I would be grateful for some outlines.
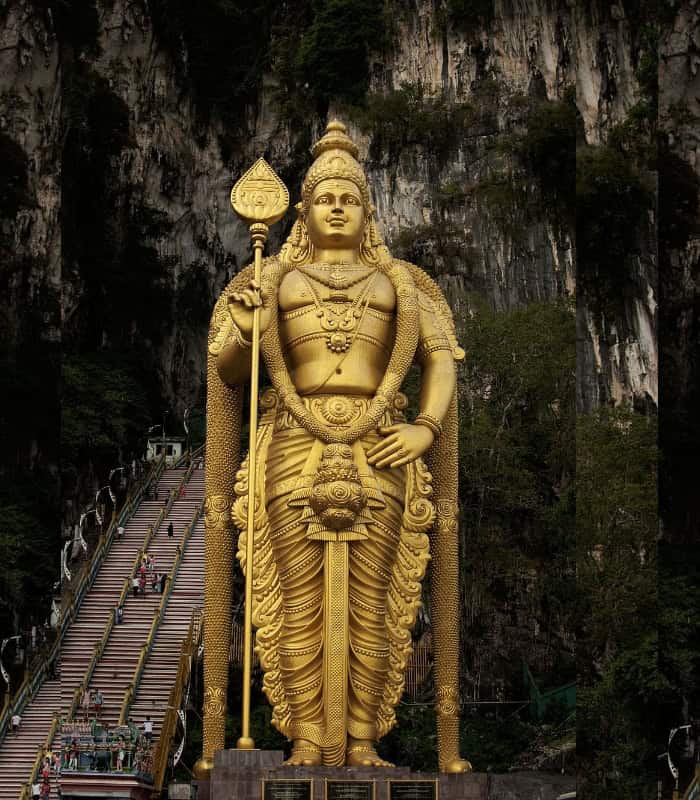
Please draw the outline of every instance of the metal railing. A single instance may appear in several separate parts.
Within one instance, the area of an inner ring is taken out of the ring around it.
[[[68,625],[77,615],[83,598],[91,586],[111,546],[117,527],[128,521],[141,500],[147,485],[159,480],[166,467],[165,457],[163,454],[150,471],[141,481],[136,492],[129,496],[118,516],[113,519],[107,532],[95,552],[89,569],[84,571],[80,580],[80,584],[72,594],[72,601],[68,607],[69,611],[61,620],[66,624],[55,644],[56,656]],[[72,721],[76,713],[82,696],[89,686],[94,671],[103,653],[114,625],[114,615],[111,610],[100,640],[96,643],[90,662],[80,683],[74,692],[67,718]],[[182,486],[191,477],[193,461],[185,472],[176,490],[171,491],[155,523],[149,526],[142,546],[137,552],[133,565],[132,575],[138,566],[151,540],[170,511]],[[44,753],[50,748],[57,729],[57,720],[55,719],[43,748],[39,750],[30,774],[28,783],[24,784],[20,792],[20,800],[30,797],[31,785],[38,773]],[[121,605],[125,602],[130,586],[130,578],[126,578],[116,605]]]
[[[169,695],[166,712],[158,741],[155,748],[153,767],[153,788],[155,793],[160,792],[163,785],[172,740],[176,730],[178,715],[186,688],[189,684],[191,674],[201,640],[203,627],[203,614],[201,609],[194,608],[187,634],[183,642],[179,660],[176,678]]]
[[[165,461],[162,457],[141,479],[129,493],[118,515],[114,515],[106,533],[102,535],[90,561],[86,564],[77,581],[62,598],[59,617],[60,621],[56,637],[48,652],[37,654],[27,669],[24,680],[12,698],[6,693],[0,717],[0,745],[6,735],[13,709],[21,713],[43,683],[52,663],[57,657],[67,630],[77,615],[83,598],[91,586],[111,546],[117,527],[129,519],[138,504],[146,486],[154,480],[158,480],[165,467]]]
[[[167,609],[167,604],[184,555],[185,548],[197,523],[202,512],[201,504],[195,508],[192,519],[185,529],[180,544],[180,549],[175,558],[170,572],[167,578],[167,587],[162,596],[154,615],[148,635],[144,644],[141,649],[138,661],[134,671],[132,679],[125,692],[119,719],[119,725],[125,725],[128,718],[131,706],[139,688],[141,678],[147,661],[150,654],[163,617]]]
[[[171,491],[155,522],[149,525],[141,548],[136,552],[129,575],[124,581],[116,606],[122,606],[125,602],[131,586],[131,578],[136,572],[145,554],[148,550],[151,541],[168,515],[178,495],[179,490],[188,480],[192,470],[191,466],[184,474],[177,488]],[[77,711],[82,696],[88,688],[97,664],[102,656],[114,626],[114,614],[111,610],[100,639],[95,646],[92,658],[84,674],[83,679],[74,691],[73,699],[68,714],[68,719],[73,720]]]

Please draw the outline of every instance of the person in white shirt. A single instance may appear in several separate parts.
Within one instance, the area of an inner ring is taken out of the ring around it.
[[[17,733],[21,723],[21,716],[16,712],[11,716],[11,720],[12,732]]]
[[[40,796],[41,788],[40,783],[36,779],[32,785],[32,796],[33,800],[37,800]]]
[[[143,727],[144,736],[148,741],[150,745],[153,735],[153,723],[150,718],[150,716],[147,716],[145,722],[144,720]]]

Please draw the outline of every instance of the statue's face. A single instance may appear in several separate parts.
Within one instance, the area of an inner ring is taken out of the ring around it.
[[[351,180],[330,178],[319,182],[312,194],[306,220],[310,240],[315,247],[323,249],[359,249],[363,238],[365,219],[365,212],[359,190]]]

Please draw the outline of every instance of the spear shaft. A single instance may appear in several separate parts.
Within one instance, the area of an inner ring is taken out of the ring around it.
[[[261,306],[256,306],[253,311],[253,320],[251,350],[249,443],[248,456],[248,493],[246,547],[244,637],[241,735],[237,742],[237,749],[248,750],[256,748],[250,733],[250,711],[253,646],[252,616],[253,608],[253,572],[257,459],[257,435],[260,350],[260,322]],[[248,222],[254,251],[254,278],[256,286],[260,288],[262,276],[262,256],[270,225],[282,218],[288,207],[289,197],[287,189],[264,159],[259,159],[237,183],[231,192],[231,202],[236,213]],[[265,501],[261,496],[260,503]]]
[[[246,554],[244,633],[242,719],[242,731],[237,743],[237,749],[254,749],[255,745],[250,733],[251,672],[252,668],[252,611],[255,497],[257,466],[257,432],[260,347],[260,320],[261,306],[255,306],[253,313],[251,356],[249,442],[248,457],[249,461]],[[263,223],[254,223],[250,228],[254,251],[254,277],[257,285],[261,284],[262,254],[269,227]],[[264,498],[259,499],[264,503]]]

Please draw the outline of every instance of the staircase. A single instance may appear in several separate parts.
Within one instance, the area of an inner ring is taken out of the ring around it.
[[[204,523],[204,519],[200,518],[187,544],[173,588],[150,655],[143,673],[136,697],[132,705],[130,717],[140,727],[148,714],[153,722],[154,742],[159,738],[170,690],[177,674],[178,664],[183,639],[191,618],[193,607],[203,607]],[[194,473],[188,486],[187,499],[191,496],[201,499],[203,495],[203,470]]]
[[[52,722],[54,713],[59,711],[60,699],[60,680],[45,681],[23,713],[19,732],[15,734],[9,731],[0,748],[0,800],[17,800],[22,783],[26,781],[36,758],[38,749],[43,747]]]
[[[127,525],[122,539],[113,541],[109,556],[103,565],[89,593],[84,599],[78,616],[65,638],[61,653],[61,708],[65,715],[69,711],[75,690],[82,680],[93,653],[95,646],[101,637],[110,614],[114,611],[126,578],[130,578],[135,556],[143,543],[149,526],[155,523],[170,490],[180,483],[184,470],[170,469],[163,473],[157,487],[159,500],[143,500]],[[127,619],[125,610],[125,624]]]
[[[22,723],[18,735],[9,733],[0,747],[0,800],[18,800],[22,786],[28,781],[39,748],[43,746],[51,727],[54,713],[59,713],[65,719],[98,643],[119,599],[126,579],[131,577],[134,562],[150,527],[155,523],[172,489],[180,486],[185,469],[170,469],[163,473],[158,484],[158,501],[143,499],[129,520],[121,539],[115,539],[90,589],[84,598],[76,618],[66,632],[60,652],[60,680],[45,681],[22,714]],[[160,700],[158,681],[172,681],[175,673],[157,666],[158,660],[173,658],[176,665],[181,643],[187,632],[192,608],[203,604],[203,525],[201,521],[192,533],[171,594],[172,612],[169,607],[162,619],[161,636],[157,636],[148,666],[143,676],[146,681],[141,696],[156,699],[150,703],[155,734],[159,733],[165,703]],[[123,623],[113,627],[103,654],[95,668],[89,687],[101,690],[104,700],[101,719],[111,727],[117,723],[124,696],[150,628],[154,612],[161,600],[161,594],[152,592],[148,581],[145,596],[133,597],[131,591],[124,604]],[[186,495],[175,500],[169,513],[150,542],[148,550],[155,558],[155,572],[169,573],[186,525],[191,522],[194,511],[203,499],[204,470],[194,470],[186,487]],[[134,705],[134,719],[140,724],[148,711]],[[54,748],[61,748],[61,737],[59,732],[52,743]],[[57,798],[56,781],[52,778],[51,798]],[[168,521],[173,523],[174,537],[167,537]],[[170,685],[163,686],[166,700]],[[79,708],[76,717],[82,716]]]
[[[92,691],[100,690],[105,699],[100,720],[111,728],[117,726],[125,692],[131,680],[139,658],[141,648],[146,642],[155,612],[161,601],[161,593],[151,591],[150,578],[148,574],[145,595],[129,593],[123,608],[123,623],[113,628],[104,652],[95,669],[89,686]],[[178,546],[186,525],[190,523],[195,509],[202,502],[202,493],[194,493],[188,485],[185,499],[177,499],[149,545],[148,552],[155,557],[155,573],[170,573]],[[159,494],[168,485],[163,483],[164,479],[172,480],[176,486],[183,477],[182,471],[171,470],[180,475],[169,475],[166,471],[159,486]],[[172,538],[167,536],[168,523],[173,522],[174,534]],[[121,574],[121,584],[126,577],[130,577],[131,563],[126,572]],[[180,639],[184,636],[190,617],[180,630]],[[201,583],[201,566],[203,562],[199,562]]]

